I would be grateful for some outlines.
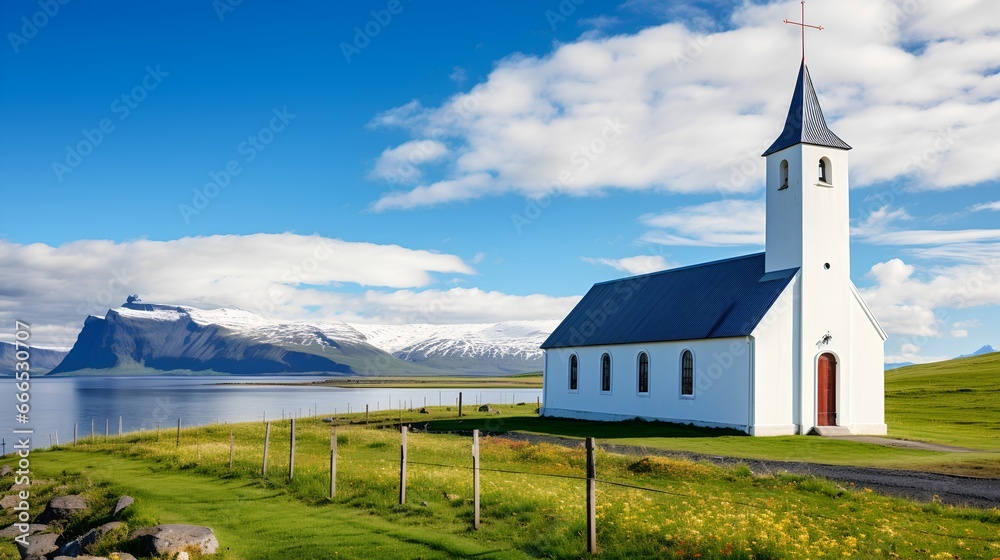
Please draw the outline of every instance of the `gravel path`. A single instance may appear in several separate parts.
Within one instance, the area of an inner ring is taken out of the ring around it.
[[[609,452],[637,456],[660,456],[710,462],[722,466],[745,464],[756,474],[763,474],[784,472],[822,477],[845,484],[853,483],[856,489],[869,488],[878,493],[929,502],[936,496],[945,504],[983,508],[1000,508],[1000,479],[977,478],[912,471],[780,461],[746,459],[614,444],[598,444]],[[577,439],[513,432],[508,432],[502,436],[516,440],[551,443],[568,447],[583,446],[583,441]]]

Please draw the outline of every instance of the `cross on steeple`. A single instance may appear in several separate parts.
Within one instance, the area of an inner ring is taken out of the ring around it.
[[[802,60],[805,61],[805,29],[808,27],[821,31],[824,29],[822,25],[811,25],[805,23],[805,1],[801,1],[802,22],[795,22],[788,19],[784,19],[784,23],[789,24],[797,25],[801,27],[802,40],[801,38],[802,46]]]

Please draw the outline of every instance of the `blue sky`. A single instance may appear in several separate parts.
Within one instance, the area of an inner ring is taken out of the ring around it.
[[[236,305],[280,317],[383,322],[462,322],[561,317],[592,283],[627,274],[761,251],[763,160],[757,157],[779,132],[798,66],[798,32],[780,20],[798,17],[798,3],[537,1],[268,3],[264,2],[59,2],[7,1],[0,16],[6,40],[0,51],[0,184],[5,202],[0,219],[0,257],[6,318],[33,318],[50,344],[70,344],[86,313],[101,313],[134,291],[151,300],[207,306]],[[1000,50],[997,7],[985,1],[903,9],[891,2],[815,0],[808,15],[827,28],[809,36],[810,67],[831,128],[852,145],[852,276],[891,335],[886,352],[892,358],[923,360],[965,353],[987,343],[998,344],[1000,175]]]

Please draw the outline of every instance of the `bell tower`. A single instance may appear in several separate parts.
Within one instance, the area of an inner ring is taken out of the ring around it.
[[[827,430],[849,423],[853,414],[848,397],[852,382],[852,332],[851,308],[856,305],[850,274],[848,145],[827,127],[807,66],[802,60],[783,131],[763,155],[766,159],[766,272],[799,268],[796,302],[792,399],[795,419],[800,434],[814,429]]]

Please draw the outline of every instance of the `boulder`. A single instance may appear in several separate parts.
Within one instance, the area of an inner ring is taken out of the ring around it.
[[[425,407],[421,407],[418,412],[422,414],[429,414],[429,412]]]
[[[3,465],[0,469],[0,478],[9,476],[13,472],[12,469],[9,465]]]
[[[87,509],[88,505],[84,497],[77,495],[69,495],[54,498],[48,503],[46,508],[40,516],[39,521],[44,522],[69,519],[72,515],[80,511]]]
[[[0,538],[12,538],[22,534],[22,524],[13,524],[0,531]],[[30,534],[38,533],[48,529],[48,525],[40,524],[29,524],[27,533]]]
[[[132,538],[138,539],[144,554],[157,555],[182,552],[189,547],[195,548],[203,554],[215,554],[219,544],[211,528],[201,526],[177,524],[166,524],[137,530],[133,533]]]
[[[20,501],[17,495],[7,495],[0,499],[0,508],[7,509],[11,508],[17,505]]]
[[[60,549],[56,544],[61,535],[53,533],[37,533],[26,537],[27,545],[23,544],[19,541],[16,541],[16,545],[20,553],[22,558],[43,557]]]
[[[106,534],[122,526],[123,522],[110,522],[91,530],[74,540],[67,543],[59,550],[59,554],[71,557],[76,557],[82,553],[84,549],[97,541]]]
[[[497,411],[491,407],[487,404],[482,404],[484,405],[479,406],[478,411],[480,412],[484,412],[493,413]]]
[[[114,507],[112,514],[113,517],[118,517],[120,513],[130,506],[134,503],[134,499],[130,496],[124,495],[119,498]]]

